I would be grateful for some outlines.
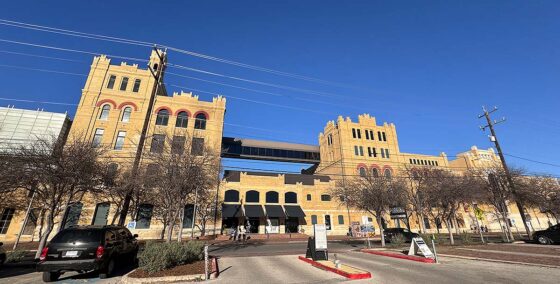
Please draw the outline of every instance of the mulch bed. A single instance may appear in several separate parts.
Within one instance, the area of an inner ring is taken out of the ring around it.
[[[190,264],[187,264],[174,267],[173,268],[157,272],[150,274],[148,272],[138,269],[131,273],[129,276],[133,278],[141,278],[158,277],[175,276],[179,276],[199,274],[204,274],[204,259]],[[211,271],[211,262],[209,262],[209,271]]]

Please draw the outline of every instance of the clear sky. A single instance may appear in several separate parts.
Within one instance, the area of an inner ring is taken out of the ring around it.
[[[560,164],[559,140],[560,136],[560,47],[560,4],[556,1],[346,1],[254,1],[5,1],[0,10],[0,18],[85,32],[159,43],[226,59],[343,84],[335,86],[261,72],[173,52],[169,53],[169,62],[226,75],[296,88],[289,90],[183,70],[172,71],[184,75],[250,89],[246,90],[174,76],[166,76],[169,91],[179,90],[171,84],[228,96],[225,135],[231,136],[314,144],[327,121],[336,119],[339,114],[356,120],[358,114],[369,113],[381,121],[396,123],[401,152],[454,155],[476,145],[481,149],[491,146],[486,134],[478,129],[485,122],[477,118],[483,105],[500,107],[495,118],[508,117],[497,129],[505,153],[552,164]],[[76,104],[86,77],[16,69],[0,66],[0,97]],[[87,74],[92,56],[0,42],[0,64]],[[150,52],[149,48],[66,36],[0,25],[0,39],[20,41],[146,59]],[[507,157],[509,164],[526,167],[531,172],[560,175],[560,167]],[[17,102],[0,100],[0,105],[14,104],[22,108],[36,108],[73,114],[76,106]],[[266,163],[227,161],[226,165],[297,170],[301,165],[274,165]],[[27,53],[75,60],[67,61],[17,55],[9,52]],[[208,101],[213,95],[195,92]],[[269,105],[241,100],[232,97],[274,104]]]

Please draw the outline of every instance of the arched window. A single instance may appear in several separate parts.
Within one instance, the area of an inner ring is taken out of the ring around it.
[[[385,169],[384,174],[385,177],[389,179],[393,178],[392,177],[392,174],[390,169]]]
[[[206,122],[207,118],[205,114],[204,113],[200,113],[196,115],[195,119],[195,129],[206,129]]]
[[[246,192],[246,198],[245,196],[246,202],[254,202],[258,203],[259,201],[259,192],[254,190],[251,190]]]
[[[187,128],[188,122],[188,116],[187,112],[183,111],[177,114],[176,125],[176,127],[183,128]]]
[[[236,190],[228,190],[225,192],[224,201],[225,202],[239,202],[239,192]]]
[[[366,177],[366,169],[364,167],[360,167],[359,170],[359,175],[362,177]]]
[[[272,191],[270,191],[266,193],[266,203],[279,203],[279,196],[278,192]]]
[[[372,177],[379,177],[379,173],[377,168],[373,167],[375,168],[372,168]]]
[[[169,116],[169,111],[165,109],[161,109],[163,110],[158,111],[156,121],[156,125],[160,125],[165,126],[168,124]]]
[[[285,195],[285,203],[297,203],[297,193],[293,192],[286,192]]]
[[[104,104],[106,105],[103,105],[99,118],[101,120],[107,120],[109,115],[110,109],[110,105],[108,104]]]
[[[129,122],[132,110],[132,108],[130,107],[125,107],[123,111],[122,118],[121,117],[121,122]]]

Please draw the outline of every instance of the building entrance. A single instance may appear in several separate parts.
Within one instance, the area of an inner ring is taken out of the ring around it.
[[[290,217],[286,219],[285,233],[298,233],[299,220],[298,218]]]
[[[261,218],[250,218],[247,220],[248,228],[247,233],[259,233],[260,219]]]

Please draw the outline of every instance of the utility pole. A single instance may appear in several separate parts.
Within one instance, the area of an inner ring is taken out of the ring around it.
[[[153,48],[159,57],[160,61],[155,70],[152,69],[152,66],[148,66],[148,68],[152,74],[155,79],[155,83],[156,85],[150,97],[147,111],[139,141],[137,151],[135,156],[133,165],[132,170],[132,179],[134,180],[138,174],[138,170],[143,151],[144,146],[152,112],[155,101],[156,95],[157,97],[159,87],[161,83],[166,62],[166,51],[164,51],[162,55],[156,46]],[[125,224],[126,217],[128,213],[133,193],[133,188],[130,188],[123,202],[123,206],[120,213],[118,225],[124,226]]]
[[[489,128],[491,133],[490,140],[494,143],[499,156],[506,175],[507,181],[509,185],[511,191],[515,196],[515,191],[516,191],[514,182],[510,172],[508,168],[500,145],[494,129],[494,125],[505,122],[505,117],[498,121],[491,119],[490,114],[498,110],[496,106],[492,111],[488,111],[483,105],[483,114],[478,116],[480,118],[485,117],[488,125],[480,127],[483,132],[487,128]],[[516,200],[516,205],[520,214],[526,231],[530,240],[531,237],[531,231],[527,223],[525,212],[523,205]],[[510,225],[506,222],[506,226]]]

